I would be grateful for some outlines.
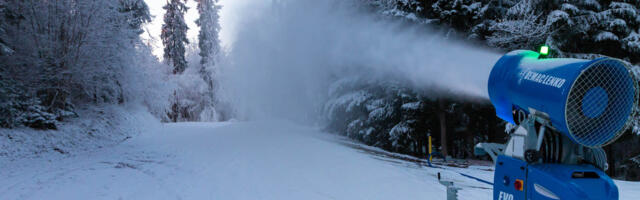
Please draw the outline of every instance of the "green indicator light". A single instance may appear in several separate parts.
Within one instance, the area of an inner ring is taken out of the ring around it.
[[[540,54],[545,56],[549,54],[549,47],[547,46],[542,46],[540,49]]]

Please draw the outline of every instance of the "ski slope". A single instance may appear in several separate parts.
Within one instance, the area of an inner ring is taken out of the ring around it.
[[[16,159],[0,158],[0,199],[307,199],[446,199],[445,188],[437,182],[436,173],[441,172],[443,177],[455,181],[462,189],[459,193],[459,199],[491,199],[491,186],[462,176],[458,172],[468,174],[491,181],[492,173],[487,167],[451,168],[428,168],[415,163],[374,154],[343,144],[348,143],[344,138],[324,133],[316,129],[299,126],[280,121],[265,122],[195,123],[165,124],[113,147],[107,147],[94,151],[70,155],[52,154],[33,159]],[[620,182],[622,199],[637,199],[639,183]]]

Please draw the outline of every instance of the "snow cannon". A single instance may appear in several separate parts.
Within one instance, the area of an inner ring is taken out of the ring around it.
[[[618,199],[618,190],[611,178],[603,172],[608,168],[606,154],[602,147],[615,141],[630,127],[638,109],[635,103],[638,99],[638,83],[629,65],[620,60],[606,57],[591,60],[563,58],[546,58],[548,48],[542,48],[541,52],[521,50],[510,52],[499,59],[491,71],[488,84],[489,95],[498,117],[510,123],[508,130],[509,138],[507,144],[478,144],[475,148],[484,148],[485,152],[499,152],[493,155],[495,166],[493,189],[494,200],[498,200],[603,199]]]
[[[599,147],[612,143],[628,129],[632,122],[631,116],[634,111],[638,93],[635,80],[629,65],[617,59],[609,58],[601,58],[589,60],[562,58],[558,59],[539,59],[540,54],[532,51],[514,51],[503,56],[495,65],[490,75],[488,85],[490,98],[495,108],[498,117],[508,122],[515,124],[521,123],[531,114],[544,118],[549,121],[549,125],[557,131],[564,134],[574,142],[587,147]]]

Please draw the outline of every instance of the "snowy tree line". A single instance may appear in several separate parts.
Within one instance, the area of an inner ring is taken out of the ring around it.
[[[555,57],[595,58],[603,55],[621,58],[637,65],[640,61],[640,50],[638,34],[640,30],[640,2],[631,0],[607,1],[584,0],[412,0],[359,0],[365,5],[371,5],[372,10],[381,14],[438,29],[448,30],[452,35],[461,36],[473,43],[479,43],[505,52],[517,49],[536,49],[544,43],[552,48]],[[329,92],[329,99],[323,111],[328,123],[328,129],[371,145],[397,152],[423,157],[426,153],[426,135],[432,135],[437,151],[455,158],[473,158],[473,145],[479,142],[504,142],[506,136],[503,132],[505,123],[495,117],[495,113],[489,102],[476,100],[435,91],[423,91],[401,81],[401,77],[373,81],[356,76],[335,81]],[[640,181],[640,148],[631,148],[640,145],[640,137],[636,134],[626,134],[619,141],[607,147],[610,169],[609,173],[615,177]]]
[[[143,64],[138,59],[149,55],[150,50],[141,41],[139,36],[142,32],[142,24],[149,21],[150,17],[147,5],[141,0],[108,0],[78,1],[72,0],[50,1],[41,1],[29,0],[25,1],[3,0],[0,4],[0,24],[3,52],[0,56],[0,100],[0,126],[5,127],[26,126],[42,129],[55,129],[57,122],[76,116],[75,110],[77,106],[107,104],[122,104],[126,102],[139,100],[137,95],[147,84]],[[134,83],[134,79],[141,80]]]
[[[463,96],[457,96],[435,89],[426,91],[418,90],[400,77],[382,79],[355,75],[338,80],[332,84],[329,90],[329,100],[322,109],[328,123],[327,129],[333,132],[341,133],[350,138],[361,141],[366,144],[401,153],[422,157],[427,156],[427,136],[431,134],[434,145],[434,150],[455,158],[473,158],[473,145],[479,142],[494,141],[503,141],[505,136],[502,127],[504,123],[495,117],[495,113],[492,107],[486,102],[473,98],[467,98]],[[445,143],[441,140],[442,131],[446,133]]]
[[[206,27],[201,30],[201,40],[207,50],[201,51],[203,62],[196,61],[191,64],[195,70],[189,71],[187,59],[197,60],[199,48],[187,46],[186,32],[188,28],[184,22],[184,13],[188,8],[179,0],[168,1],[161,38],[165,47],[164,63],[155,57],[149,44],[139,36],[145,32],[143,25],[151,21],[148,5],[142,0],[70,0],[48,1],[26,0],[0,0],[0,101],[0,128],[11,128],[24,126],[39,129],[56,129],[59,124],[78,116],[78,109],[107,105],[142,104],[152,113],[164,121],[189,121],[202,120],[211,121],[224,118],[214,109],[215,99],[213,93],[216,86],[213,80],[215,61],[221,50],[219,43],[218,7],[215,0],[201,0],[199,26]]]
[[[189,8],[185,5],[185,0],[171,0],[164,6],[165,12],[161,38],[164,46],[164,56],[165,62],[173,67],[173,72],[177,85],[170,100],[171,105],[163,121],[175,122],[186,121],[215,121],[226,120],[230,118],[230,112],[217,108],[224,104],[216,96],[216,91],[219,87],[215,80],[217,65],[223,53],[220,43],[219,34],[221,28],[219,24],[219,14],[221,7],[216,0],[196,0],[199,17],[196,23],[200,28],[197,44],[190,43],[186,35],[189,28],[185,22],[184,15]]]
[[[360,0],[366,3],[380,8],[383,14],[402,17],[412,20],[449,28],[465,35],[472,40],[484,41],[486,45],[507,51],[515,49],[535,49],[544,43],[553,49],[557,56],[566,57],[584,57],[588,58],[603,55],[624,59],[633,63],[640,63],[640,43],[638,35],[640,27],[640,2],[632,0],[489,0]]]

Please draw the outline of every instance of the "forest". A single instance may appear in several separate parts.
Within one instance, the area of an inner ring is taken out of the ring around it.
[[[469,43],[488,47],[504,53],[518,49],[536,50],[542,45],[548,45],[552,50],[552,57],[593,58],[608,56],[622,59],[635,65],[639,64],[640,48],[638,33],[640,26],[640,3],[636,1],[615,1],[577,0],[573,1],[541,0],[504,0],[498,1],[478,0],[362,0],[375,12],[388,17],[420,24],[446,33],[450,37],[461,38]],[[479,142],[504,142],[507,138],[505,122],[497,118],[490,101],[435,90],[416,90],[414,85],[403,77],[397,77],[383,81],[372,81],[366,77],[354,76],[335,80],[329,91],[330,100],[326,103],[323,111],[328,122],[328,129],[365,143],[388,150],[426,158],[426,135],[431,135],[438,151],[445,156],[463,159],[475,158],[472,147]],[[640,143],[639,128],[635,127],[616,142],[606,147],[610,169],[608,173],[614,177],[631,180],[640,180],[640,149],[636,148]]]
[[[140,106],[157,120],[165,123],[198,121],[207,122],[252,119],[247,110],[258,107],[272,113],[283,112],[288,109],[276,106],[291,101],[307,101],[295,96],[306,91],[267,91],[241,81],[225,79],[224,75],[275,82],[289,87],[307,81],[303,75],[280,75],[299,82],[279,82],[257,75],[291,71],[290,68],[271,68],[265,67],[243,68],[242,65],[281,65],[284,61],[263,62],[246,60],[255,46],[242,47],[256,41],[238,41],[232,50],[224,49],[220,40],[221,29],[218,0],[194,0],[198,7],[188,8],[183,0],[169,0],[163,8],[164,16],[152,16],[145,0],[69,0],[49,1],[27,0],[0,0],[0,128],[5,129],[68,130],[63,128],[86,116],[114,115],[103,119],[128,120],[121,114],[132,105]],[[518,49],[536,50],[540,45],[548,45],[552,51],[551,57],[592,58],[607,56],[618,58],[635,65],[640,64],[640,2],[632,0],[379,0],[353,0],[361,9],[382,21],[389,20],[401,24],[389,23],[388,28],[415,26],[433,31],[447,39],[500,53]],[[310,119],[327,131],[346,136],[362,143],[390,151],[423,158],[427,156],[427,136],[433,136],[435,149],[445,157],[457,159],[489,159],[473,155],[473,147],[480,142],[506,142],[507,123],[496,117],[493,107],[487,99],[438,87],[427,87],[404,74],[389,73],[384,76],[358,73],[362,66],[327,73],[326,84],[313,91],[323,95],[308,97],[314,101],[308,113],[288,115],[300,119]],[[640,127],[634,127],[617,142],[605,148],[609,158],[609,174],[617,179],[640,180]],[[152,42],[141,37],[148,32],[144,26],[155,17],[162,18],[162,30],[156,38],[162,42],[163,58],[154,56]],[[190,8],[198,11],[198,38],[194,41],[185,34],[190,28],[185,21],[185,14]],[[313,57],[298,56],[292,63],[302,65],[312,62],[328,65],[333,63],[315,60],[317,55],[332,56],[327,52],[312,51]],[[277,53],[284,50],[274,47],[271,51],[250,58],[277,58]],[[330,48],[325,46],[303,47],[282,44],[282,48],[293,47],[291,51]],[[264,19],[265,24],[255,24],[255,29],[290,21]],[[310,77],[317,78],[326,74],[310,70]],[[97,120],[111,127],[119,124],[108,120]],[[235,66],[234,71],[224,71],[226,65]],[[278,1],[273,1],[273,8],[279,8]],[[307,106],[298,103],[285,106]],[[403,55],[384,55],[392,58]],[[48,150],[64,151],[57,147]],[[265,96],[279,96],[272,100]]]

